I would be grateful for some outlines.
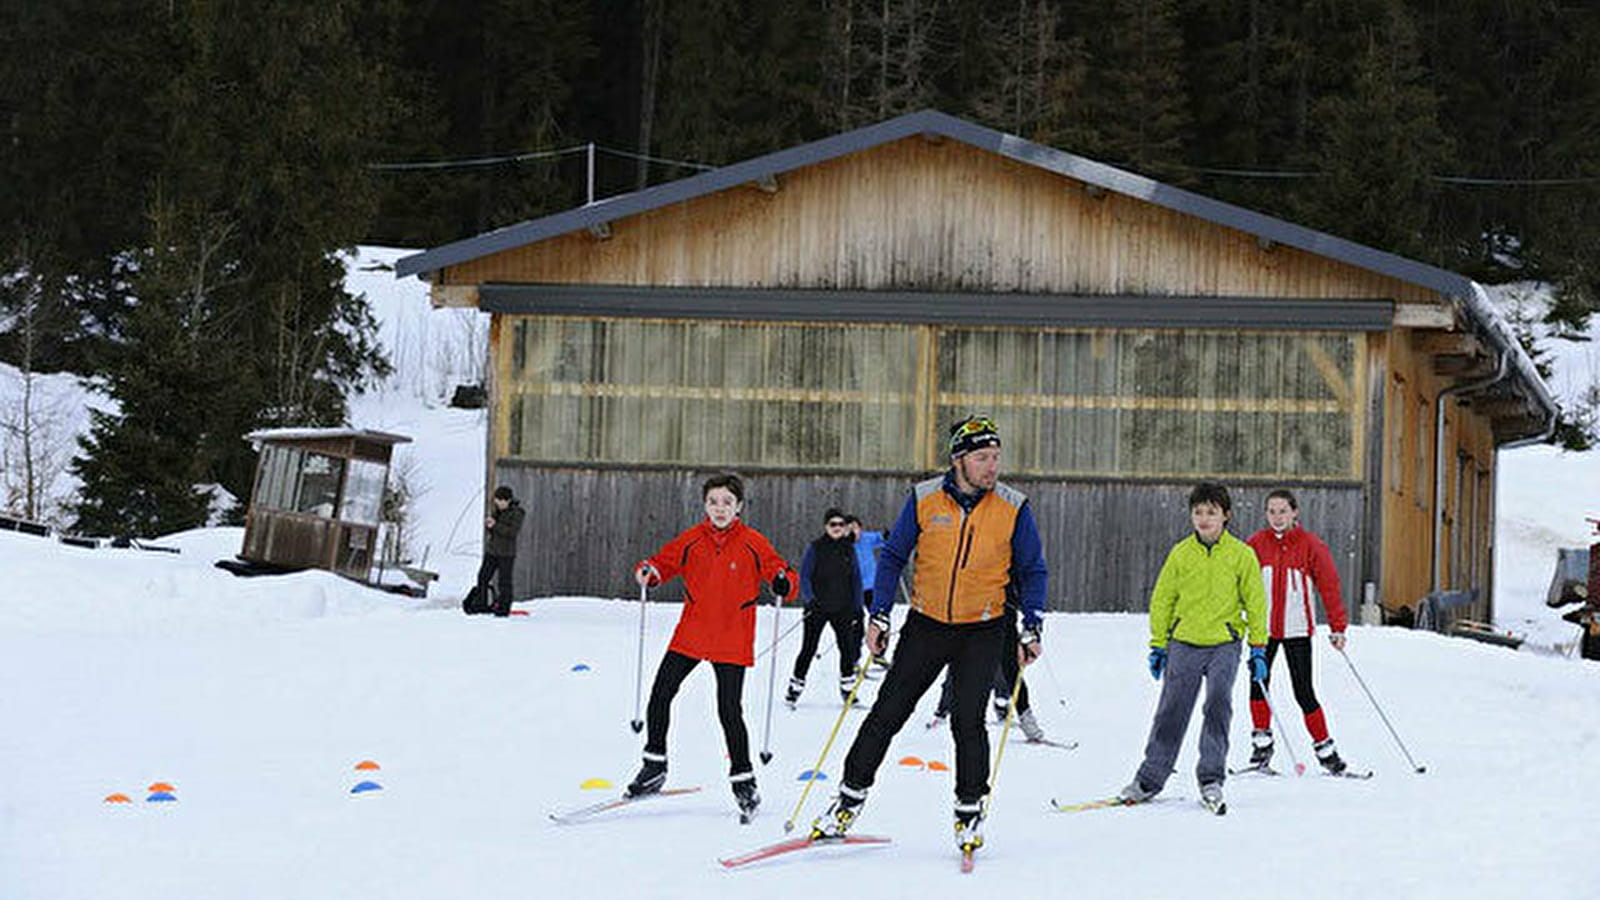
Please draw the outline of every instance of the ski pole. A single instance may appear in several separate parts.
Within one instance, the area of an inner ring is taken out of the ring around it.
[[[647,597],[648,587],[644,584],[640,584],[640,611],[636,668],[636,684],[634,714],[629,724],[635,734],[640,733],[643,729],[644,723],[641,716],[642,686],[642,679],[646,623]]]
[[[1045,655],[1045,668],[1057,693],[1059,703],[1063,708],[1067,708],[1067,702],[1060,682],[1054,670],[1050,655]]]
[[[1426,772],[1426,767],[1417,763],[1408,750],[1387,717],[1383,710],[1343,648],[1338,648],[1338,652],[1344,660],[1396,743],[1416,773],[1421,774]]]
[[[1007,713],[991,770],[988,784],[989,788],[982,801],[983,817],[987,818],[1001,763],[1015,716],[1015,708],[1023,680],[1024,667],[1019,665],[1018,674],[1013,687],[1007,709]]]
[[[818,780],[818,776],[836,738],[846,715],[853,706],[858,691],[865,679],[866,665],[857,666],[856,680],[844,701],[842,708],[814,766],[791,815],[784,823],[785,833],[792,831],[803,807],[813,784]]]
[[[770,750],[773,705],[778,661],[776,654],[779,638],[779,631],[782,597],[774,594],[773,599],[774,610],[772,631],[773,639],[769,649],[771,657],[769,668],[769,687],[766,711],[763,744],[759,756],[763,765],[769,764],[773,756]]]
[[[1260,681],[1263,699],[1269,710],[1269,720],[1282,738],[1282,742],[1289,756],[1295,772],[1297,776],[1303,776],[1305,769],[1305,765],[1299,762],[1293,749],[1292,744],[1280,718],[1276,715],[1275,708],[1270,699],[1270,680]]]
[[[762,658],[775,652],[777,646],[785,642],[793,633],[796,630],[804,624],[805,615],[802,615],[796,622],[785,628],[782,634],[774,644],[760,651],[755,658],[758,661]]]

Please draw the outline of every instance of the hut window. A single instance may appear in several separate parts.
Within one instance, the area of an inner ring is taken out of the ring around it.
[[[344,460],[338,458],[315,453],[305,453],[302,464],[294,511],[326,518],[334,518]]]
[[[375,525],[379,523],[386,478],[386,466],[382,463],[363,460],[350,460],[347,464],[348,468],[344,495],[342,500],[339,517],[341,521]]]

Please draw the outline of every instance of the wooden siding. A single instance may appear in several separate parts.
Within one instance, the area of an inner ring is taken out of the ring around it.
[[[703,516],[699,487],[709,471],[566,468],[503,463],[496,470],[497,483],[509,484],[528,504],[528,520],[520,541],[515,575],[518,597],[560,595],[635,596],[631,566]],[[1157,571],[1171,545],[1189,532],[1186,494],[1193,484],[1114,481],[1083,482],[1004,478],[1030,497],[1051,571],[1049,606],[1058,611],[1145,611]],[[824,510],[835,505],[860,515],[868,528],[888,528],[896,517],[916,476],[747,473],[745,520],[770,538],[778,551],[797,566],[808,543],[820,534]],[[1362,497],[1359,485],[1295,485],[1305,523],[1330,543],[1345,587],[1344,601],[1351,610],[1359,599]],[[1229,485],[1236,506],[1232,530],[1243,539],[1265,524],[1260,510],[1271,484]],[[660,599],[682,599],[676,580],[658,592]]]
[[[1451,382],[1433,373],[1432,358],[1418,350],[1410,329],[1399,329],[1384,342],[1388,382],[1385,392],[1383,499],[1384,528],[1396,539],[1384,541],[1381,594],[1385,608],[1412,607],[1431,590],[1434,515],[1435,399]],[[1487,618],[1492,568],[1493,476],[1496,459],[1491,424],[1458,398],[1450,398],[1446,409],[1444,490],[1439,500],[1444,509],[1440,545],[1441,589],[1479,589],[1480,600],[1470,612],[1473,617]],[[1457,477],[1470,469],[1473,485],[1469,504],[1456,491]],[[1472,557],[1467,568],[1458,567],[1457,555]]]
[[[961,144],[912,138],[782,176],[776,194],[749,188],[729,190],[612,223],[610,239],[599,240],[585,233],[563,236],[447,268],[440,273],[439,284],[472,285],[486,282],[987,291],[1154,295],[1386,298],[1402,303],[1439,303],[1439,296],[1421,287],[1280,245],[1264,247],[1253,236],[1117,194],[1090,195],[1079,182]]]

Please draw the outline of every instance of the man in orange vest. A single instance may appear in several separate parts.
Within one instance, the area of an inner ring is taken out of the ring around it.
[[[916,554],[908,613],[890,670],[847,755],[840,790],[831,808],[813,824],[813,838],[841,837],[858,816],[889,745],[941,671],[948,667],[954,690],[951,720],[955,751],[955,825],[957,846],[968,852],[982,845],[981,823],[989,777],[989,743],[985,725],[986,699],[1006,641],[1008,592],[1020,599],[1022,622],[1017,653],[1022,666],[1038,658],[1048,576],[1035,519],[1025,495],[998,480],[1002,442],[993,420],[975,415],[956,423],[949,431],[950,470],[915,485],[880,552],[866,645],[877,656],[886,650],[896,586],[908,561]]]

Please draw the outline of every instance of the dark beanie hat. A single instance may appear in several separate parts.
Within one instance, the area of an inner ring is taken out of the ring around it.
[[[501,485],[495,489],[493,496],[496,499],[509,501],[513,499],[514,495],[512,490],[509,486]]]
[[[955,423],[950,429],[948,446],[950,458],[956,459],[983,447],[1000,446],[1001,442],[996,425],[988,416],[972,415]]]

